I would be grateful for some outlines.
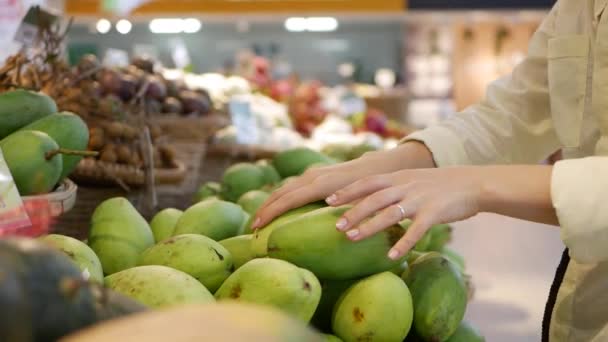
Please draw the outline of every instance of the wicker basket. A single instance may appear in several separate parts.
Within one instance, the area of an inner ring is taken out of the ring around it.
[[[202,117],[185,117],[178,115],[165,115],[152,117],[149,121],[150,125],[160,128],[164,137],[171,142],[196,143],[205,143],[220,129],[229,125],[229,121],[226,116],[217,113]]]
[[[240,162],[250,162],[262,159],[268,159],[273,158],[277,151],[250,145],[226,144],[213,144],[208,147],[207,155],[200,171],[200,177],[199,182],[218,181],[220,180],[224,171],[233,164]]]
[[[48,194],[32,196],[27,196],[21,197],[24,203],[41,200],[48,201],[50,208],[50,212],[53,217],[58,217],[66,213],[72,209],[76,202],[78,186],[73,181],[66,179],[56,190]]]

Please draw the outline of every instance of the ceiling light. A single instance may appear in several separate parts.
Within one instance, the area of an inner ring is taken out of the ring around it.
[[[122,19],[117,22],[116,27],[117,31],[122,34],[128,34],[132,29],[132,23],[129,21],[125,19]]]
[[[306,29],[311,32],[329,32],[337,30],[339,24],[336,18],[330,17],[312,17],[306,19]]]
[[[96,24],[96,28],[99,33],[104,34],[108,33],[111,29],[112,26],[110,21],[106,19],[100,19]]]
[[[188,33],[195,33],[201,30],[202,26],[202,24],[200,20],[193,18],[187,18],[189,19],[184,19],[182,22],[182,28],[183,32]]]
[[[307,18],[294,17],[290,18],[285,21],[285,27],[287,31],[292,32],[302,32],[306,31],[307,27]]]
[[[152,33],[163,33],[165,34],[178,33],[182,32],[183,28],[183,23],[182,19],[176,18],[161,18],[159,19],[154,19],[149,23],[149,28]]]

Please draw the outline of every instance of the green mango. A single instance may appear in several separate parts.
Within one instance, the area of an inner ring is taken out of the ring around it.
[[[428,341],[446,341],[458,328],[464,316],[467,304],[467,292],[465,283],[461,274],[455,265],[439,253],[431,252],[420,257],[410,265],[410,269],[404,280],[407,284],[411,292],[415,309],[414,320],[414,326],[419,336]]]
[[[257,304],[273,306],[286,312],[306,322],[310,320],[318,305],[321,295],[321,287],[318,280],[311,272],[281,260],[265,258],[251,260],[233,273],[221,286],[215,295],[217,300],[234,300]]]
[[[74,264],[79,267],[83,274],[88,274],[88,279],[98,283],[103,283],[103,272],[101,263],[99,259],[92,249],[83,242],[74,238],[62,235],[54,234],[50,234],[39,238],[42,242],[62,252],[71,259]]]
[[[465,321],[461,322],[461,323],[456,331],[446,342],[485,342],[485,338],[482,336],[478,330]]]
[[[270,195],[266,192],[258,190],[252,190],[242,195],[236,203],[244,209],[249,215],[254,215],[264,202],[268,199]]]
[[[194,204],[213,197],[218,197],[220,195],[222,188],[220,183],[214,182],[208,182],[201,185],[194,196]]]
[[[226,248],[232,257],[235,270],[239,268],[246,263],[255,258],[251,250],[251,243],[253,236],[252,234],[247,234],[234,237],[219,241],[220,244]]]
[[[466,265],[464,257],[459,254],[455,251],[447,247],[443,247],[441,251],[441,252],[445,257],[456,265],[461,273],[464,273],[466,269]]]
[[[253,164],[249,163],[237,163],[226,170],[223,175],[222,180],[222,190],[221,197],[231,202],[235,202],[244,194],[250,191],[261,189],[266,184],[265,181],[264,174],[260,168]]]
[[[21,128],[35,121],[47,116],[58,112],[57,106],[52,98],[42,93],[23,90],[16,90],[5,92],[0,94],[0,139],[3,139]]]
[[[152,308],[159,308],[179,305],[201,303],[212,303],[215,301],[213,296],[201,283],[191,276],[181,271],[166,266],[150,265],[148,266],[140,266],[132,268],[107,276],[104,281],[106,287],[133,299],[143,304]]]
[[[150,226],[154,236],[155,242],[158,243],[172,236],[176,225],[179,218],[183,215],[183,211],[176,209],[172,208],[168,208],[159,212],[154,216],[150,222]]]
[[[344,292],[358,281],[357,280],[350,280],[320,280],[322,290],[321,293],[321,298],[318,306],[311,320],[311,324],[321,332],[332,333],[332,315],[334,307]]]
[[[352,206],[344,206],[339,208],[331,207],[319,209],[297,217],[282,224],[271,233],[267,245],[269,257],[285,260],[310,270],[321,279],[352,279],[390,270],[404,262],[406,257],[397,260],[390,260],[387,255],[390,249],[403,235],[405,231],[397,225],[388,228],[366,239],[355,242],[348,239],[345,234],[336,229],[336,222]]]
[[[158,265],[167,266],[189,274],[200,282],[211,292],[215,292],[223,282],[231,273],[233,266],[232,257],[226,248],[225,248],[217,242],[205,236],[194,234],[186,234],[169,238],[148,249],[141,254],[138,264],[139,266],[152,265]]]
[[[100,259],[105,274],[108,275],[136,266],[140,254],[154,244],[154,238],[150,227],[146,221],[137,211],[127,199],[120,197],[115,197],[102,202],[95,210],[92,216],[92,223],[89,235],[88,244]]]
[[[89,142],[89,131],[87,125],[78,115],[68,112],[63,112],[53,115],[47,116],[32,123],[22,128],[21,130],[32,130],[44,132],[49,135],[52,139],[56,141],[60,148],[81,151],[86,150]],[[61,181],[71,174],[83,157],[76,155],[63,155],[62,171],[59,181]]]
[[[435,251],[440,252],[447,243],[451,241],[452,237],[452,226],[445,224],[437,225],[430,228],[427,234],[430,234],[431,240],[427,248],[428,251]]]
[[[268,238],[275,229],[284,223],[294,218],[306,213],[325,207],[324,202],[315,202],[299,208],[293,209],[276,218],[266,226],[253,232],[253,239],[251,244],[251,248],[255,257],[264,257],[268,255]]]
[[[48,134],[37,131],[18,131],[0,141],[0,147],[7,165],[13,177],[16,186],[21,196],[44,194],[51,192],[59,180],[62,171],[63,155],[57,154],[47,159],[47,154],[53,151],[57,151],[60,147]]]
[[[343,342],[342,339],[341,339],[334,335],[326,334],[322,334],[322,335],[325,339],[326,342]]]
[[[365,341],[402,341],[408,334],[411,328],[414,312],[410,291],[401,278],[389,272],[383,272],[366,278],[359,281],[346,290],[334,307],[332,322],[333,331],[346,342]]]
[[[419,252],[423,252],[427,251],[432,239],[432,234],[428,232],[423,235],[423,236],[416,244],[413,249]],[[407,230],[410,226],[412,224],[412,220],[408,219],[407,219],[403,221],[398,224],[407,231]]]
[[[223,240],[240,234],[248,217],[241,207],[233,203],[214,199],[210,199],[196,204],[186,210],[177,222],[173,234],[174,236],[186,234],[197,234],[204,235],[216,241]]]
[[[264,159],[257,161],[255,165],[262,171],[263,175],[264,183],[267,185],[273,185],[278,183],[282,180],[279,174],[269,161]]]
[[[301,175],[302,173],[312,165],[323,163],[333,163],[332,159],[321,153],[305,147],[300,147],[278,153],[273,159],[273,165],[282,178]]]

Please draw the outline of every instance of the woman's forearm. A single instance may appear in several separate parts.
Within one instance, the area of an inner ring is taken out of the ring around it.
[[[382,174],[395,172],[407,169],[432,168],[436,167],[434,162],[432,153],[423,143],[415,141],[409,141],[390,150],[366,154],[363,158],[365,162],[377,168],[375,174]]]
[[[514,166],[490,166],[482,168],[481,179],[482,188],[480,204],[482,212],[490,212],[512,217],[536,222],[557,225],[558,221],[556,213],[551,201],[551,183],[552,167],[537,165]]]

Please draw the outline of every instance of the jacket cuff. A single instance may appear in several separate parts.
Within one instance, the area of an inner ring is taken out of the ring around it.
[[[458,136],[449,129],[442,126],[438,125],[427,128],[421,131],[415,132],[404,138],[401,142],[416,141],[423,143],[431,152],[436,165],[439,167],[445,167],[461,165],[470,165],[472,163],[465,150],[462,142]]]
[[[579,263],[595,263],[608,260],[608,211],[606,207],[608,199],[608,180],[606,176],[608,172],[608,157],[590,157],[588,158],[559,161],[553,168],[551,184],[551,197],[561,228],[561,238],[569,249],[571,257]]]

